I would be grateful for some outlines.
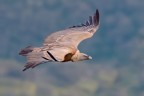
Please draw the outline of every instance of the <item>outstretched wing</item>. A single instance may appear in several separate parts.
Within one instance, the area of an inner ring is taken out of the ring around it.
[[[28,62],[23,71],[27,70],[29,68],[33,68],[39,65],[40,64],[44,63],[48,61],[59,61],[61,62],[70,61],[72,56],[77,52],[78,52],[77,47],[80,42],[88,38],[92,37],[95,32],[97,31],[99,24],[99,13],[97,9],[96,12],[93,16],[90,16],[88,22],[87,20],[85,24],[82,24],[77,26],[73,26],[64,30],[56,32],[47,37],[44,42],[43,47],[38,48],[34,48],[28,47],[22,50],[19,54],[27,57],[27,60]]]
[[[73,26],[67,29],[60,31],[54,33],[49,36],[45,39],[44,44],[45,47],[58,45],[63,46],[71,46],[77,48],[77,47],[81,41],[82,41],[93,36],[93,34],[97,31],[99,24],[99,12],[97,9],[96,12],[93,16],[90,16],[88,22],[87,20],[85,24],[82,24],[77,26]]]

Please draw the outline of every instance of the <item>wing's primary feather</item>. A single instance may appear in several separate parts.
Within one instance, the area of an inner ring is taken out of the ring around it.
[[[61,45],[66,46],[72,46],[76,48],[77,48],[78,44],[82,41],[93,36],[93,34],[97,31],[99,24],[99,12],[100,11],[96,10],[96,14],[95,12],[94,16],[90,16],[89,19],[89,21],[86,21],[86,24],[82,24],[77,26],[74,26],[64,30],[56,32],[52,34],[45,39],[44,44],[45,47],[48,46],[60,45],[63,46]]]

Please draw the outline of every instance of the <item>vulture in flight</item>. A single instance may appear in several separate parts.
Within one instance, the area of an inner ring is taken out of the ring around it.
[[[30,68],[34,68],[39,65],[43,63],[54,61],[57,62],[66,62],[70,61],[74,62],[79,61],[92,59],[92,57],[80,52],[78,48],[79,43],[84,40],[88,38],[91,38],[97,30],[99,26],[99,12],[97,9],[93,16],[89,16],[89,20],[85,23],[77,26],[73,26],[60,31],[55,32],[50,35],[45,39],[42,47],[35,47],[29,46],[23,49],[19,52],[19,55],[25,56],[27,58],[27,62],[24,69],[22,70],[24,71]]]

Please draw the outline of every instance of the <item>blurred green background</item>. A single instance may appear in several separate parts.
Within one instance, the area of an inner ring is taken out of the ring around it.
[[[0,0],[0,96],[144,96],[144,0],[86,0]],[[71,26],[80,24],[84,22],[89,18],[87,17],[94,13],[97,8],[100,12],[100,27],[96,34],[90,39],[85,41],[80,44],[79,49],[83,52],[93,57],[93,60],[80,62],[76,63],[47,63],[37,67],[32,70],[27,70],[26,72],[22,72],[23,67],[26,62],[25,58],[18,55],[19,51],[23,48],[29,45],[36,46],[41,46],[45,37],[51,33]]]

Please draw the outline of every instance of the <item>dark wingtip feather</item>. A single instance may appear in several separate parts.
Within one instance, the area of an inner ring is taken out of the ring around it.
[[[21,71],[25,71],[30,68],[32,67],[26,67]]]
[[[89,20],[91,26],[92,23],[92,16],[89,16]]]
[[[25,68],[21,71],[25,71],[29,68]]]
[[[95,25],[97,26],[99,23],[99,13],[98,9],[96,9],[95,18],[96,19],[95,23],[96,21]]]
[[[22,49],[19,53],[19,55],[20,55],[24,56],[33,51],[33,47],[29,46],[25,47],[27,48]]]
[[[86,26],[89,26],[90,25],[88,21],[86,21]]]
[[[93,17],[93,25],[97,26],[98,24],[99,26],[99,12],[96,8],[96,11]]]
[[[32,63],[28,63],[24,66],[25,68],[21,71],[26,71],[27,69],[32,68],[37,65],[38,65],[40,64]]]

